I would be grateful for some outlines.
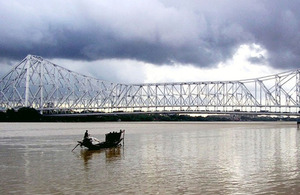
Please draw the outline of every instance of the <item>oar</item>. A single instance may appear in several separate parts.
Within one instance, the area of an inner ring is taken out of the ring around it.
[[[73,149],[72,151],[79,145],[81,144],[77,144]]]

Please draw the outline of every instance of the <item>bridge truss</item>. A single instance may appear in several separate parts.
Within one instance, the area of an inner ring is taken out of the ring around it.
[[[0,109],[4,110],[12,108],[17,109],[21,107],[32,107],[40,111],[45,114],[58,113],[67,113],[71,114],[82,113],[95,113],[99,114],[114,113],[138,113],[142,112],[155,113],[234,113],[276,114],[298,115],[300,103],[300,70],[294,70],[270,76],[252,79],[232,81],[191,82],[165,83],[131,84],[123,84],[110,82],[97,79],[74,72],[52,63],[38,56],[29,55],[0,80]]]

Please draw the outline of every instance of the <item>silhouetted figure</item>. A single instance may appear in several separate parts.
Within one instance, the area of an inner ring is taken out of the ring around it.
[[[89,137],[88,131],[87,129],[84,135],[84,139],[88,139]]]

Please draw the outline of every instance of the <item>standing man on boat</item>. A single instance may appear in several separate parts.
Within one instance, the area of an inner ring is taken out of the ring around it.
[[[84,139],[88,139],[89,136],[88,131],[87,129],[84,135]]]

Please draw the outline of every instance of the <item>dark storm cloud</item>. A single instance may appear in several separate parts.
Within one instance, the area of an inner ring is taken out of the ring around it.
[[[299,67],[300,55],[300,16],[299,11],[300,5],[299,1],[276,1],[271,0],[259,1],[252,0],[244,1],[221,1],[215,0],[209,1],[170,1],[166,0],[122,1],[95,1],[91,0],[83,1],[76,0],[56,1],[35,1],[13,0],[0,2],[0,58],[7,59],[20,59],[29,54],[39,55],[48,58],[60,58],[85,60],[110,59],[131,59],[158,64],[170,64],[174,63],[191,64],[203,67],[211,66],[232,57],[238,47],[243,44],[257,44],[268,51],[268,56],[262,56],[248,59],[253,63],[267,63],[275,67],[286,68],[292,68]]]

